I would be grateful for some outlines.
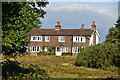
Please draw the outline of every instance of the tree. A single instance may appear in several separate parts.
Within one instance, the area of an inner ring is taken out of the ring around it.
[[[111,66],[115,66],[119,68],[120,68],[120,51],[119,46],[120,48],[120,42],[119,44],[120,40],[120,16],[115,25],[115,27],[110,28],[109,31],[108,35],[106,37],[106,41],[102,43],[95,46],[93,46],[89,47],[84,50],[81,51],[80,54],[78,54],[75,65],[81,66],[85,66],[95,68],[107,69],[109,68],[111,69],[110,65]]]
[[[113,27],[109,29],[109,33],[106,37],[106,41],[104,42],[110,42],[114,44],[118,44],[120,40],[120,16],[116,22],[115,27]]]
[[[41,8],[43,7],[47,7],[45,6],[49,3],[45,1],[41,2],[36,2],[38,3],[30,2],[3,2],[2,5],[2,20],[3,18],[2,22],[3,36],[2,35],[3,43],[2,47],[3,51],[3,54],[6,55],[6,54],[9,55],[17,51],[21,52],[25,52],[27,44],[28,42],[29,44],[29,40],[28,37],[30,37],[26,34],[33,28],[39,28],[41,23],[40,18],[44,18],[44,15],[47,13]]]

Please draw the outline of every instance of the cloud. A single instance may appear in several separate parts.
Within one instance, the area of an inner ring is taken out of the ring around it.
[[[118,2],[120,0],[48,0],[51,2]]]
[[[109,28],[113,26],[117,18],[118,13],[117,10],[118,12],[117,6],[117,2],[115,3],[103,3],[95,2],[91,3],[91,2],[73,3],[55,3],[57,2],[53,3],[53,2],[49,4],[45,9],[45,10],[47,13],[45,17],[42,21],[42,28],[54,28],[55,24],[56,21],[60,21],[61,23],[62,28],[65,29],[79,29],[81,26],[81,24],[85,24],[86,29],[87,28],[91,28],[91,22],[94,21],[96,22],[97,28],[101,35],[100,42],[103,42],[105,39],[105,37],[108,33]]]
[[[104,16],[112,17],[117,16],[113,14],[119,13],[116,11],[118,10],[113,9],[117,7],[109,7],[107,6],[106,8],[106,5],[90,4],[80,3],[71,3],[73,4],[67,3],[69,4],[64,3],[60,4],[62,3],[58,3],[55,5],[49,6],[47,9],[47,10],[55,12],[63,12],[61,11],[70,12],[68,13],[73,12],[86,12],[86,11],[90,13],[93,12],[91,13],[102,14]]]

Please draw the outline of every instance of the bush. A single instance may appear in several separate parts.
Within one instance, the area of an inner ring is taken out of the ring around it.
[[[94,68],[98,68],[105,69],[105,71],[107,67],[107,70],[109,66],[116,66],[117,63],[118,65],[117,56],[118,52],[119,54],[119,50],[117,46],[113,44],[109,43],[105,43],[103,44],[99,44],[95,46],[92,47],[92,46],[85,49],[81,51],[78,55],[76,59],[75,65],[80,66],[85,66]]]
[[[55,55],[55,47],[53,46],[43,46],[41,47],[42,51],[37,54],[40,55],[44,55],[42,56],[51,55]],[[44,48],[47,48],[47,52],[43,51],[46,49]]]
[[[43,56],[49,55],[48,54],[48,52],[39,52],[38,55]]]
[[[72,55],[72,53],[68,52],[64,53],[62,53],[62,56]]]

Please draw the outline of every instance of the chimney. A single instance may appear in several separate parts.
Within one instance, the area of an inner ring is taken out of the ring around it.
[[[60,22],[56,22],[55,29],[56,30],[60,30],[61,28]]]
[[[93,21],[92,24],[92,29],[91,27],[92,30],[96,29],[95,21]]]
[[[85,29],[85,24],[82,24],[80,28],[81,29]]]

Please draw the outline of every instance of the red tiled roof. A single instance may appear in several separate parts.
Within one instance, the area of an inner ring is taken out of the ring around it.
[[[49,36],[90,36],[92,34],[94,30],[88,29],[62,29],[58,30],[52,29],[42,29],[38,28],[40,29],[33,29],[27,34],[34,36],[39,36],[37,35],[46,36],[48,35]]]

